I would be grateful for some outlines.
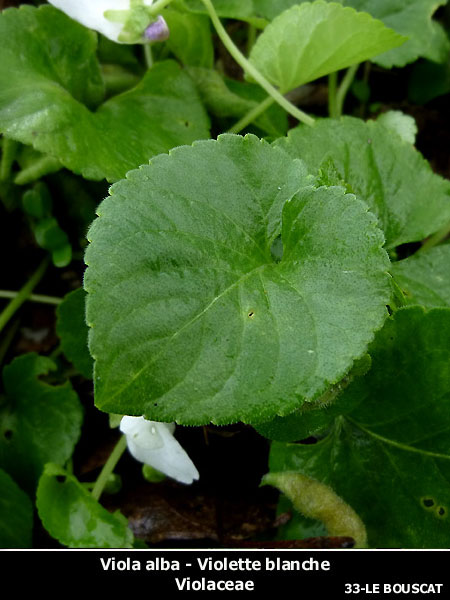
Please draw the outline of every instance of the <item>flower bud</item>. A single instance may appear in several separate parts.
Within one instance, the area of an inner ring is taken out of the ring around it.
[[[169,35],[169,29],[167,24],[164,18],[160,14],[156,20],[147,27],[144,33],[145,39],[151,42],[159,42],[168,39]]]

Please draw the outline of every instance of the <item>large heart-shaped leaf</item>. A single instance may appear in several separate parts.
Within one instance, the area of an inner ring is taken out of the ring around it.
[[[447,547],[450,533],[450,379],[450,309],[432,309],[428,313],[419,307],[408,307],[398,311],[379,333],[369,350],[373,360],[372,368],[365,377],[355,380],[338,400],[334,415],[328,415],[331,425],[328,432],[316,445],[273,443],[270,465],[272,471],[297,471],[330,485],[358,514],[366,525],[370,545],[381,547]],[[333,419],[339,407],[341,414]]]
[[[149,157],[178,145],[209,137],[207,117],[190,78],[172,61],[156,64],[135,88],[111,99],[93,110],[100,99],[98,91],[100,84],[99,68],[94,56],[96,42],[95,35],[51,6],[43,6],[38,9],[24,5],[19,9],[7,9],[0,14],[0,131],[8,136],[60,160],[63,165],[86,178],[116,180],[124,176],[128,170],[148,161]]]
[[[380,20],[387,26],[409,38],[403,45],[383,53],[373,59],[373,61],[387,68],[394,66],[403,66],[407,63],[412,62],[420,56],[426,57],[434,61],[443,61],[450,50],[448,39],[441,25],[432,19],[433,14],[439,6],[446,4],[446,0],[337,0],[342,4],[367,13]],[[271,20],[279,14],[294,5],[300,4],[305,0],[253,0],[253,9],[255,13]]]
[[[354,9],[335,3],[327,3],[322,0],[294,6],[277,17],[258,38],[250,54],[250,60],[271,83],[279,87],[281,91],[286,92],[298,86],[328,74],[376,56],[382,52],[401,45],[406,39],[366,13],[358,13]]]
[[[355,358],[364,352],[375,331],[384,322],[389,295],[387,254],[381,249],[383,238],[365,204],[338,187],[314,189],[300,161],[291,160],[286,154],[253,136],[222,135],[219,140],[202,142],[161,155],[113,187],[89,233],[91,243],[86,256],[87,321],[90,328],[90,350],[96,361],[94,377],[97,407],[120,414],[144,414],[152,420],[173,421],[186,424],[244,422],[254,422],[292,411],[306,399],[313,399],[345,374]]]
[[[343,181],[350,185],[352,191],[369,204],[370,208],[378,217],[386,237],[387,246],[392,247],[408,242],[418,241],[437,231],[450,221],[450,182],[435,174],[420,153],[391,129],[376,121],[364,122],[351,116],[338,119],[324,119],[316,122],[313,127],[300,126],[290,131],[288,138],[282,138],[275,143],[294,156],[303,159],[312,172],[325,171],[331,167]]]

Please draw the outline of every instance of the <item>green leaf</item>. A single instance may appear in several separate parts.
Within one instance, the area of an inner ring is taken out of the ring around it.
[[[440,307],[450,307],[450,245],[444,245],[435,247],[406,259],[392,264],[391,272],[395,280],[402,290],[408,304],[419,304],[427,308]]]
[[[149,157],[178,145],[209,136],[207,117],[189,77],[172,61],[158,63],[147,73],[136,87],[105,102],[94,111],[90,110],[85,91],[95,87],[98,74],[98,64],[94,61],[95,35],[52,7],[47,5],[38,8],[23,6],[19,9],[9,9],[0,13],[0,36],[2,40],[0,51],[0,131],[5,134],[57,159],[69,169],[89,179],[119,180],[128,170],[148,161]]]
[[[332,487],[361,517],[367,528],[369,544],[373,547],[447,548],[450,532],[450,350],[450,309],[434,309],[426,312],[418,306],[399,309],[378,334],[369,351],[373,359],[372,368],[366,376],[355,381],[340,397],[341,414],[334,421],[326,437],[313,445],[273,443],[270,464],[270,471],[295,471],[316,479]]]
[[[447,0],[337,0],[342,4],[370,14],[375,18],[379,19],[388,27],[409,38],[403,45],[383,53],[371,60],[387,68],[394,66],[400,67],[416,60],[420,55],[434,61],[442,62],[448,54],[450,47],[446,34],[440,24],[431,18],[438,7],[446,4]],[[255,12],[261,16],[271,20],[280,13],[294,5],[303,3],[302,0],[253,0]]]
[[[88,379],[92,379],[93,367],[93,361],[89,353],[87,342],[88,334],[88,329],[85,319],[85,295],[84,289],[80,288],[66,295],[62,303],[57,307],[57,318],[56,331],[61,340],[61,346],[65,355],[74,365],[77,370]]]
[[[447,0],[351,0],[346,2],[358,10],[367,11],[375,17],[379,18],[389,27],[409,38],[404,45],[386,52],[377,57],[374,62],[386,68],[394,66],[401,67],[413,61],[422,56],[434,61],[441,62],[446,59],[450,50],[450,43],[441,25],[431,18],[438,7],[446,4]]]
[[[38,512],[44,526],[51,536],[59,540],[62,544],[71,548],[131,548],[133,543],[133,535],[128,526],[127,519],[118,512],[112,514],[102,507],[83,486],[79,483],[75,477],[69,474],[57,465],[51,463],[46,465],[43,475],[40,479],[37,494],[37,506]]]
[[[216,70],[195,67],[191,67],[186,70],[194,81],[204,104],[211,114],[220,118],[233,118],[237,120],[254,108],[268,96],[260,86],[234,80],[228,78],[224,79]],[[278,104],[274,104],[254,121],[254,125],[269,135],[276,137],[284,135],[289,127],[286,113]]]
[[[365,355],[362,359],[358,360],[348,374],[338,383],[328,389],[326,393],[313,403],[306,403],[299,409],[284,417],[278,416],[268,422],[255,424],[256,431],[271,440],[287,442],[304,440],[311,436],[320,436],[322,431],[338,416],[342,413],[342,393],[356,377],[361,377],[367,373],[371,366],[371,359],[369,355]],[[347,398],[345,405],[347,412],[351,407]]]
[[[28,189],[22,196],[22,207],[26,214],[36,219],[42,219],[50,217],[52,213],[52,199],[47,186],[44,182],[38,182],[32,189]]]
[[[365,204],[338,187],[314,189],[300,161],[290,160],[285,153],[252,136],[222,135],[217,141],[203,141],[158,157],[111,188],[111,196],[100,205],[97,218],[89,233],[90,244],[86,257],[87,322],[90,327],[90,351],[96,361],[94,376],[97,407],[112,413],[146,415],[150,420],[173,421],[184,424],[256,422],[291,412],[305,399],[314,399],[345,375],[355,359],[363,354],[374,333],[384,322],[389,292],[387,255],[381,248],[383,238]],[[273,248],[281,233],[282,257]]]
[[[183,13],[172,10],[168,10],[164,12],[164,18],[169,26],[170,34],[167,44],[170,49],[181,62],[185,65],[208,68],[212,68],[214,63],[214,51],[209,18],[204,15],[198,15],[190,13]]]
[[[212,0],[215,10],[219,17],[246,21],[257,27],[262,28],[267,24],[266,20],[261,18],[256,15],[255,6],[255,0]],[[182,0],[177,2],[190,11],[203,14],[207,13],[202,0]]]
[[[0,410],[0,466],[9,472],[21,487],[27,490],[33,490],[46,462],[51,461],[63,464],[69,459],[79,438],[82,421],[82,409],[77,395],[68,381],[63,385],[49,385],[38,378],[57,368],[49,358],[30,353],[16,358],[3,371],[3,379],[6,396]]]
[[[30,548],[33,523],[33,509],[32,504],[29,498],[6,472],[0,469],[0,548]]]
[[[444,64],[439,64],[429,61],[419,61],[414,67],[411,73],[409,84],[408,95],[412,102],[416,104],[425,104],[435,98],[450,93],[450,55]]]
[[[411,144],[415,143],[417,133],[418,129],[414,118],[400,111],[395,111],[391,110],[381,114],[378,118],[378,123],[395,132],[403,140]]]
[[[380,21],[374,19],[366,13],[359,13],[351,8],[345,8],[336,3],[329,3],[320,0],[295,6],[281,14],[261,33],[251,51],[250,60],[259,71],[273,84],[279,87],[283,93],[310,81],[373,57],[388,49],[396,47],[403,43],[406,38],[389,29]]]
[[[2,104],[11,100],[13,95],[21,102],[17,110],[20,115],[29,106],[28,99],[21,97],[25,90],[39,84],[39,89],[33,88],[37,97],[51,91],[45,88],[59,88],[67,97],[94,109],[103,99],[103,82],[96,57],[97,35],[68,17],[61,11],[47,5],[38,9],[23,4],[19,9],[12,8],[2,11],[0,18],[0,30],[2,39],[0,72]],[[39,116],[29,112],[30,118]],[[31,128],[35,123],[30,123]]]
[[[344,117],[339,120],[333,119],[318,120],[313,127],[300,126],[290,131],[287,138],[280,139],[276,143],[294,157],[304,160],[311,172],[318,172],[322,165],[331,160],[340,177],[349,184],[356,195],[365,201],[376,215],[385,234],[387,247],[391,248],[404,243],[421,240],[442,228],[450,219],[450,182],[433,173],[427,161],[409,143],[404,141],[390,129],[375,121],[364,122],[353,117]]]

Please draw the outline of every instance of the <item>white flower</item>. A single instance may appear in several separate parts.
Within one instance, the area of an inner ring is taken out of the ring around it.
[[[124,43],[142,43],[167,39],[168,35],[167,25],[162,17],[158,17],[156,21],[154,16],[150,13],[149,8],[154,0],[49,0],[50,3],[64,12],[73,19],[87,27],[96,30],[115,42]]]
[[[199,478],[199,473],[189,457],[173,435],[175,428],[175,423],[164,423],[147,420],[143,417],[123,416],[120,425],[120,429],[126,436],[128,448],[133,457],[139,461],[147,464],[182,483],[190,484]]]

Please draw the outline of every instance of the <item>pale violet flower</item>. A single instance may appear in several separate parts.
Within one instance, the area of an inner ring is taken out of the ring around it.
[[[149,10],[154,0],[48,0],[51,4],[61,10],[73,19],[87,27],[96,30],[111,40],[120,43],[145,43],[167,39],[169,32],[167,25],[162,16],[155,17]]]
[[[143,417],[123,416],[120,425],[120,430],[125,434],[128,448],[133,457],[139,461],[148,465],[170,477],[186,484],[190,484],[195,480],[199,479],[199,473],[190,458],[173,435],[175,428],[175,423],[164,423],[147,420]]]

